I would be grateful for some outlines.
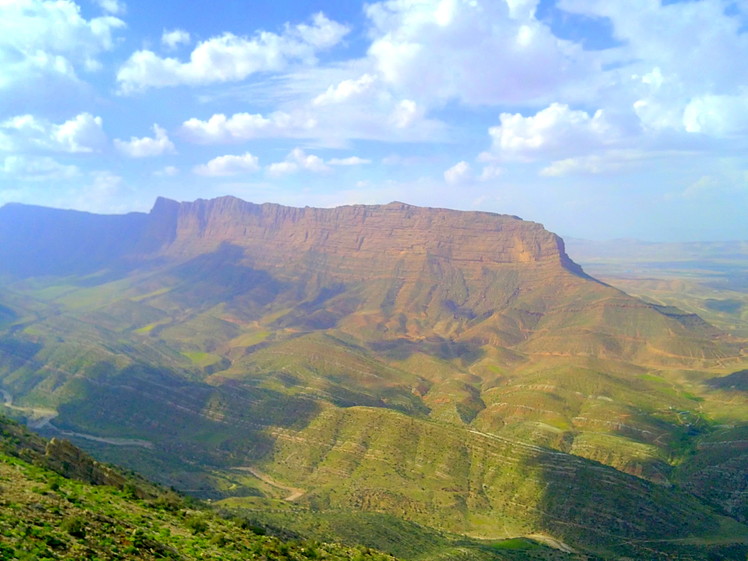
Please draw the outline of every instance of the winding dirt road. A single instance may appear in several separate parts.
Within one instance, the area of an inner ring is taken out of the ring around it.
[[[290,492],[291,493],[282,500],[291,502],[295,501],[306,493],[306,490],[284,485],[278,482],[269,476],[258,470],[256,468],[247,466],[248,467],[241,467],[233,468],[236,470],[247,471],[257,478],[271,486]]]

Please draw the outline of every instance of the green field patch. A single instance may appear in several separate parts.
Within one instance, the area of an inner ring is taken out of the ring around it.
[[[130,282],[124,281],[113,282],[91,288],[75,289],[62,294],[55,298],[56,302],[60,303],[71,309],[82,311],[90,311],[106,305],[110,305],[115,301],[121,299],[126,289],[130,286]]]
[[[167,325],[173,321],[169,318],[155,322],[134,330],[134,333],[141,334],[148,334],[154,329],[161,326]]]
[[[670,384],[665,379],[661,377],[654,374],[648,373],[650,374],[643,374],[639,376],[639,378],[646,381],[658,383],[663,384]]]
[[[202,368],[209,366],[218,362],[223,358],[219,356],[211,353],[196,351],[194,352],[183,352],[182,354],[187,358],[194,364]]]
[[[542,548],[541,546],[535,542],[524,538],[513,538],[491,544],[489,547],[496,550],[520,550],[525,551]]]
[[[149,293],[134,297],[130,298],[131,301],[136,302],[140,302],[150,298],[156,297],[162,295],[171,291],[172,289],[169,287],[164,287]]]
[[[229,343],[229,347],[250,347],[264,342],[271,334],[269,331],[258,331],[256,332],[245,333],[233,339]]]

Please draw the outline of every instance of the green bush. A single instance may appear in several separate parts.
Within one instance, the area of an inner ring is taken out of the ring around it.
[[[76,538],[84,538],[86,533],[86,522],[84,518],[80,516],[72,516],[64,519],[61,525],[61,529]]]

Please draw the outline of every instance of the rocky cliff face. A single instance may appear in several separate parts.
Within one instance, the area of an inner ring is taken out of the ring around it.
[[[545,263],[564,266],[575,272],[580,271],[566,255],[562,240],[538,224],[524,221],[516,217],[479,212],[464,212],[442,209],[416,207],[402,203],[372,206],[356,205],[328,209],[286,207],[274,204],[255,205],[232,197],[177,204],[160,198],[150,215],[160,223],[174,224],[173,240],[167,248],[167,253],[187,255],[229,243],[247,248],[258,261],[276,260],[279,254],[286,257],[311,252],[363,261],[397,260],[407,254],[409,258],[428,257],[438,260],[451,260],[473,268],[489,265],[512,263]]]

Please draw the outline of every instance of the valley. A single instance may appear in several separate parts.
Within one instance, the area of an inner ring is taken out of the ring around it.
[[[6,414],[23,420],[46,435],[68,438],[101,460],[116,463],[252,519],[315,539],[351,540],[407,559],[436,558],[418,556],[419,539],[442,544],[447,558],[502,559],[482,541],[518,540],[541,558],[744,559],[748,546],[748,400],[745,387],[748,353],[741,292],[726,264],[722,279],[677,281],[675,269],[666,283],[621,275],[612,261],[568,257],[563,241],[537,224],[509,216],[414,207],[400,203],[320,209],[257,205],[226,197],[184,204],[159,198],[150,214],[103,216],[10,204],[0,209],[0,378]]]

